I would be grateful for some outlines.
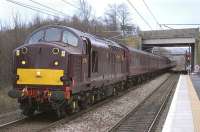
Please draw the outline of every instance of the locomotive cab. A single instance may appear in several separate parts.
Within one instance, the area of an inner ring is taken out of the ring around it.
[[[75,30],[70,28],[57,26],[46,26],[48,27],[44,27],[35,31],[25,40],[25,44],[38,44],[42,42],[49,43],[53,43],[59,45],[63,47],[66,47],[74,49],[79,50],[81,51],[82,47],[80,38],[75,31]]]
[[[17,98],[25,115],[29,114],[38,107],[42,112],[42,104],[45,102],[49,102],[61,100],[68,100],[72,93],[72,85],[74,85],[74,80],[78,80],[78,75],[72,71],[72,67],[76,67],[74,62],[70,61],[73,59],[80,60],[82,61],[82,54],[86,54],[86,49],[87,45],[82,45],[86,42],[78,35],[78,31],[67,27],[59,26],[46,26],[39,29],[35,31],[25,40],[25,44],[14,50],[13,55],[13,77],[14,75],[13,83],[14,89],[9,92],[9,96],[13,98]],[[26,101],[31,98],[32,99],[31,103]]]
[[[68,67],[69,61],[69,56],[73,54],[82,54],[83,50],[80,39],[80,37],[76,35],[73,31],[67,28],[59,27],[48,26],[40,29],[32,33],[25,42],[25,44],[18,48],[14,52],[14,74],[16,74],[16,87],[20,85],[55,85],[53,86],[60,85],[64,85],[63,79],[59,80],[63,75],[67,79],[69,74]],[[42,78],[40,74],[42,73],[47,76]],[[35,73],[37,75],[31,75]]]

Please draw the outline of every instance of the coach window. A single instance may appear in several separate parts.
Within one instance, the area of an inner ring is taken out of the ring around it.
[[[95,72],[93,73],[98,72],[98,52],[96,51],[92,51],[92,72]]]
[[[46,30],[45,39],[47,42],[54,42],[62,40],[61,39],[61,29],[57,28],[50,28]]]
[[[69,44],[73,46],[77,46],[78,44],[78,39],[75,35],[68,31],[64,31],[63,34],[63,42],[67,44]]]
[[[28,43],[31,44],[32,43],[36,43],[42,41],[44,38],[44,31],[42,31],[44,30],[40,31],[32,35]]]

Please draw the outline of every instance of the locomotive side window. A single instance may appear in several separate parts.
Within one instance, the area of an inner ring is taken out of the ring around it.
[[[39,42],[43,40],[44,38],[44,31],[42,31],[44,30],[40,31],[34,34],[30,39],[28,43],[30,44],[33,43]]]
[[[92,72],[98,72],[98,52],[96,51],[92,51]]]
[[[67,44],[69,44],[73,46],[77,46],[78,44],[78,39],[75,35],[68,31],[64,31],[63,34],[63,42]]]
[[[57,28],[50,28],[46,30],[45,40],[48,41],[60,41],[61,37],[61,29]]]

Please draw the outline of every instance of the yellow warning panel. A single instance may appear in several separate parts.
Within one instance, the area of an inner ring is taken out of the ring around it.
[[[64,74],[64,70],[50,69],[30,69],[18,68],[17,71],[17,75],[19,75],[19,80],[17,80],[17,84],[25,84],[42,85],[63,85],[63,83],[60,79]]]

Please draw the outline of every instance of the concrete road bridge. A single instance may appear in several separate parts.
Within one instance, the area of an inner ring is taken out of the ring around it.
[[[143,31],[141,32],[142,40],[142,48],[143,50],[147,50],[153,47],[189,47],[191,54],[191,60],[192,70],[194,67],[194,65],[199,64],[200,64],[200,41],[199,28],[191,28],[189,29],[177,29],[163,30],[147,31]]]

